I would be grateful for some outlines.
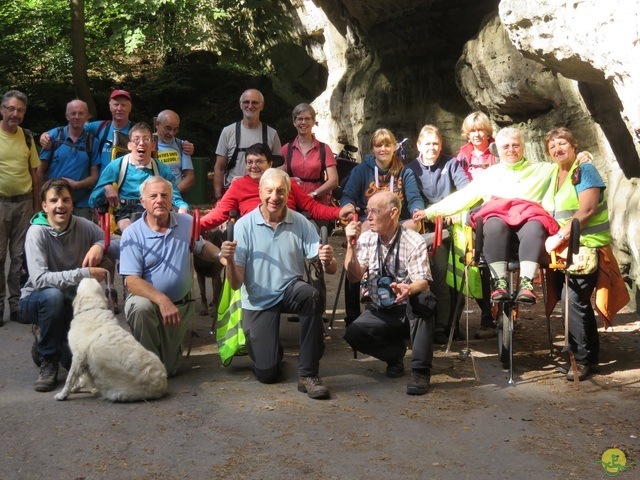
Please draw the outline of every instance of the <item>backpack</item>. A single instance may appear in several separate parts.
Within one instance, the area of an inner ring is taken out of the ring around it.
[[[321,166],[320,173],[320,177],[311,179],[309,178],[296,177],[305,182],[311,182],[313,183],[324,182],[324,173],[326,170],[326,145],[319,141],[320,155]],[[293,141],[287,144],[286,170],[290,177],[294,177],[291,167],[291,163],[293,147]]]
[[[112,121],[110,120],[104,120],[100,122],[98,127],[96,136],[100,138],[98,148],[98,152],[102,153],[104,145],[107,141],[107,137]],[[128,126],[130,129],[132,121],[128,121]],[[101,138],[100,133],[104,131]]]
[[[85,146],[79,146],[72,143],[66,141],[64,134],[64,127],[58,127],[56,131],[56,135],[55,139],[52,139],[52,143],[48,160],[50,164],[54,154],[57,149],[62,145],[66,145],[71,147],[76,148],[81,151],[85,151],[87,153],[89,170],[90,170],[92,155],[93,157],[93,145],[95,138],[93,134],[89,132],[86,133]]]
[[[248,148],[239,148],[241,133],[241,121],[237,121],[235,125],[235,134],[236,146],[231,158],[227,164],[226,172],[231,171],[235,166],[237,161],[237,157],[239,152],[245,152]],[[262,123],[262,143],[268,146],[268,126],[264,123]]]
[[[121,157],[121,161],[117,183],[116,189],[119,190],[125,179],[126,178],[127,170],[129,163],[128,158],[126,162],[124,161],[124,157]],[[156,160],[152,158],[151,161],[151,165],[153,172],[153,176],[159,176],[159,171],[158,166]]]
[[[30,152],[32,144],[33,144],[33,138],[30,130],[25,128],[23,128],[24,138],[25,136],[25,142],[28,148],[29,152]]]

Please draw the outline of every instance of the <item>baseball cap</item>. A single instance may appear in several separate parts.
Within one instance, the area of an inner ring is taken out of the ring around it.
[[[119,96],[122,96],[126,98],[130,101],[131,101],[131,97],[129,92],[125,90],[117,89],[112,92],[109,98],[112,99]]]

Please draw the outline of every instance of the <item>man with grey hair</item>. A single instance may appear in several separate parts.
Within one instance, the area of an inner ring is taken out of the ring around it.
[[[3,95],[0,110],[1,119],[0,124],[0,174],[0,263],[3,267],[0,280],[0,326],[4,325],[4,304],[7,286],[9,291],[8,301],[10,310],[10,320],[20,322],[19,308],[21,268],[24,260],[24,249],[25,237],[32,214],[40,209],[39,196],[39,184],[36,171],[40,163],[35,145],[30,132],[20,127],[27,109],[27,96],[20,91],[10,90]],[[4,268],[8,249],[10,256],[10,269],[6,277]]]
[[[171,110],[163,110],[158,115],[155,121],[155,125],[158,139],[158,160],[168,166],[174,175],[178,190],[183,195],[193,186],[195,179],[194,169],[191,157],[184,148],[185,142],[186,141],[176,138],[180,124],[180,118],[177,113]]]
[[[319,362],[324,350],[321,296],[314,287],[303,281],[305,273],[305,259],[320,263],[325,272],[332,274],[338,269],[331,245],[319,245],[319,239],[315,227],[299,213],[286,208],[291,183],[288,175],[282,170],[270,168],[261,177],[259,187],[261,204],[236,223],[234,241],[225,241],[222,246],[222,254],[227,262],[226,275],[231,287],[236,290],[242,286],[242,325],[249,354],[254,363],[254,374],[261,383],[276,383],[282,372],[283,347],[279,341],[280,313],[297,313],[300,320],[300,342],[298,390],[315,399],[329,398],[329,391],[319,376]]]
[[[179,366],[184,338],[195,311],[195,305],[190,295],[193,276],[190,266],[190,242],[193,220],[190,215],[171,212],[173,189],[172,183],[160,176],[151,176],[140,185],[140,202],[144,208],[141,220],[133,223],[124,231],[121,239],[120,270],[130,294],[125,302],[125,316],[135,338],[147,349],[157,355],[164,364],[169,376],[175,375]],[[219,249],[201,237],[195,240],[193,253],[210,262],[219,261]]]
[[[347,247],[345,266],[349,282],[360,282],[366,273],[371,302],[366,310],[347,326],[344,338],[355,349],[386,362],[386,376],[393,378],[404,376],[405,337],[410,337],[412,345],[411,379],[406,388],[407,394],[422,395],[428,393],[433,355],[432,334],[436,303],[435,297],[429,290],[429,282],[432,278],[427,257],[427,246],[422,236],[412,230],[403,228],[399,224],[401,201],[395,193],[381,190],[369,199],[366,212],[370,230],[362,232],[362,223],[353,221],[346,227]]]
[[[244,176],[246,172],[245,161],[245,150],[256,143],[266,144],[275,154],[281,151],[281,143],[276,130],[260,122],[260,114],[264,107],[264,97],[260,91],[253,89],[248,89],[242,93],[239,104],[243,114],[242,120],[229,125],[222,130],[216,150],[216,161],[214,169],[214,192],[216,202],[220,199],[234,178]]]
[[[88,202],[91,191],[96,184],[100,173],[100,157],[98,149],[98,141],[92,133],[85,132],[84,127],[89,117],[87,103],[76,98],[67,104],[65,115],[69,125],[57,127],[47,132],[52,141],[49,148],[43,148],[40,153],[41,164],[38,170],[39,181],[43,184],[46,180],[56,178],[64,178],[73,189],[74,215],[92,220],[92,211]]]

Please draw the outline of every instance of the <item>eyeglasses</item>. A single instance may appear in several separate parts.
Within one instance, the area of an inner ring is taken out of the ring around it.
[[[243,100],[242,102],[241,100],[241,105],[245,106],[254,105],[252,106],[257,106],[261,104],[263,102],[252,100]]]
[[[366,216],[368,217],[370,215],[379,216],[387,210],[385,210],[374,208],[366,208],[364,211]]]
[[[141,143],[149,143],[151,142],[151,138],[149,137],[135,137],[137,138],[132,138],[131,137],[130,142],[136,144],[134,145],[138,145]]]
[[[26,109],[24,108],[18,108],[11,106],[7,106],[3,104],[2,107],[9,111],[12,114],[16,112],[17,112],[20,114],[24,114],[26,113]]]
[[[255,166],[260,167],[266,163],[266,161],[264,160],[258,160],[254,161],[246,162],[246,166],[249,167]]]
[[[521,144],[515,143],[517,144],[506,144],[501,146],[500,149],[505,152],[507,152],[509,149],[518,150],[521,148]]]
[[[310,123],[315,120],[314,119],[310,117],[298,117],[295,119],[297,123]]]

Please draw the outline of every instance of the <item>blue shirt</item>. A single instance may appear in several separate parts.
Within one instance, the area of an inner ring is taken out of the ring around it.
[[[174,303],[183,299],[191,289],[192,277],[189,245],[193,218],[189,215],[170,212],[170,226],[165,233],[156,232],[149,227],[146,222],[147,213],[145,211],[141,219],[133,223],[123,232],[120,244],[120,275],[136,275],[153,285],[155,289],[167,295]],[[204,245],[201,236],[195,244],[194,253],[200,254]]]
[[[121,129],[114,128],[112,121],[109,121],[102,131],[98,132],[99,127],[102,122],[98,120],[89,123],[84,126],[85,131],[93,133],[97,139],[99,144],[106,132],[105,142],[102,147],[102,151],[99,153],[101,165],[101,174],[111,161],[112,148],[114,136],[114,131],[116,130],[121,132],[128,138],[130,129],[133,125],[131,121],[129,121],[126,127]],[[124,152],[119,156],[126,154]]]
[[[192,170],[194,169],[191,156],[183,152],[182,147],[183,141],[174,138],[171,143],[166,143],[158,140],[158,161],[163,163],[170,168],[175,178],[176,184],[179,184],[183,179],[183,170]]]
[[[62,138],[58,139],[58,127],[48,131],[52,144],[52,149],[42,150],[40,154],[41,161],[48,163],[46,179],[59,178],[65,177],[77,181],[85,180],[89,176],[91,167],[100,166],[100,158],[98,154],[98,145],[97,138],[93,141],[91,159],[87,152],[86,142],[88,134],[84,132],[75,142],[69,137],[68,126],[64,126]],[[89,207],[88,201],[91,189],[79,189],[74,191],[74,204],[78,207]]]
[[[577,194],[579,195],[585,190],[591,188],[600,188],[601,190],[600,199],[601,201],[603,192],[606,187],[597,169],[593,164],[588,163],[584,163],[579,166],[580,170],[580,177],[578,182],[575,186]]]
[[[469,179],[461,163],[454,157],[447,159],[445,155],[440,155],[433,165],[424,165],[418,157],[408,164],[406,168],[412,170],[415,177],[422,196],[427,206],[438,202],[452,193],[463,188],[469,183]]]
[[[265,221],[258,206],[247,215],[238,220],[233,234],[237,243],[235,261],[238,266],[245,269],[244,282],[242,286],[242,308],[249,310],[261,310],[269,308],[282,301],[286,289],[292,281],[304,278],[304,258],[312,260],[318,257],[319,238],[314,226],[299,213],[288,209],[284,220],[274,229]]]
[[[105,186],[118,181],[120,170],[121,162],[128,162],[127,171],[124,179],[118,190],[118,195],[121,200],[138,200],[140,196],[140,185],[148,178],[154,175],[152,166],[153,158],[147,166],[139,168],[133,165],[129,161],[130,156],[129,154],[124,157],[111,162],[103,171],[89,199],[89,203],[92,208],[96,208],[106,203]],[[173,175],[168,167],[160,162],[156,162],[159,175],[172,183],[173,189],[173,195],[172,204],[178,208],[182,208],[189,209],[188,205],[182,198],[175,182]]]

